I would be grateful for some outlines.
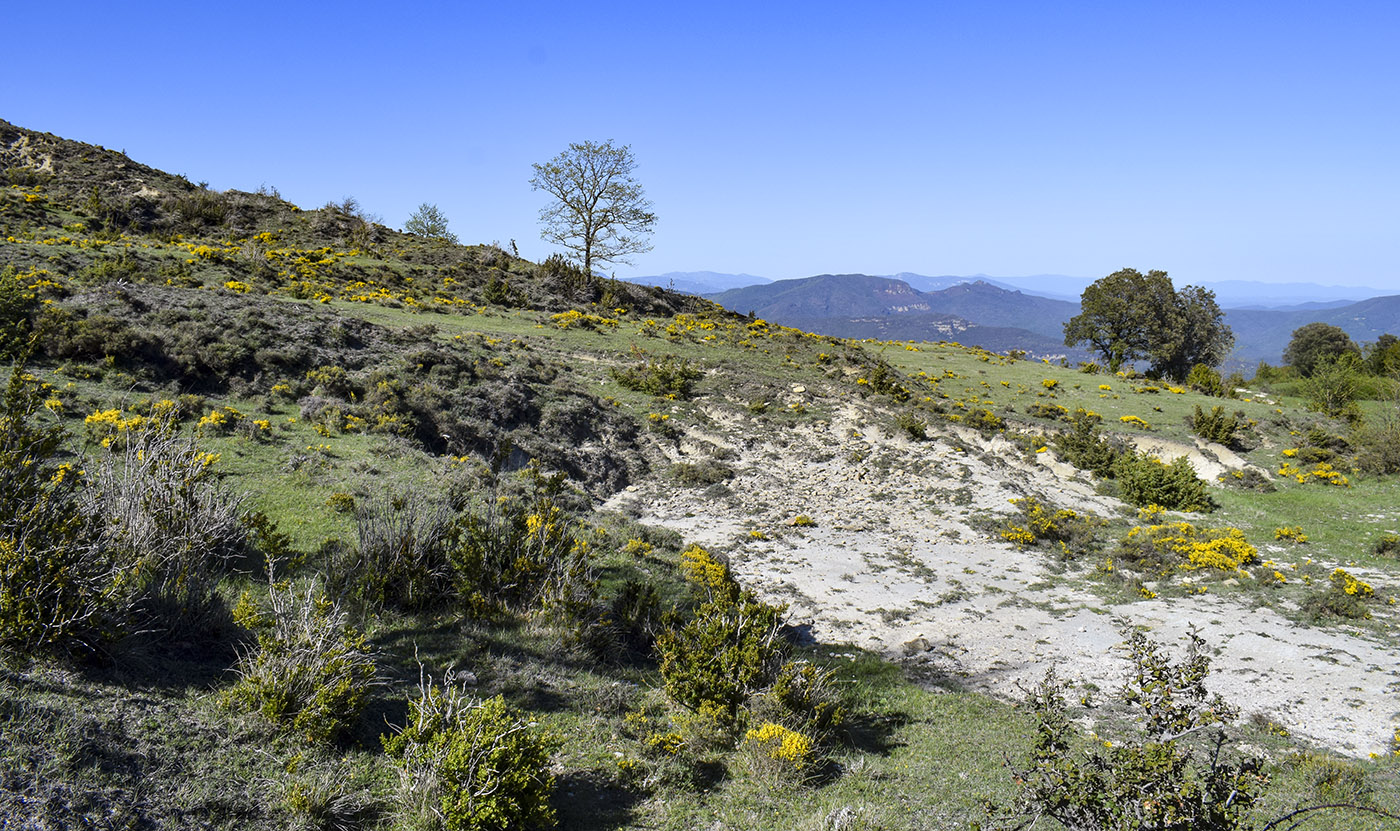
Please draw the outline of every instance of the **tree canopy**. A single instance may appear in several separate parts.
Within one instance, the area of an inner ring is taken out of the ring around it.
[[[445,215],[435,204],[421,203],[402,228],[405,232],[445,242],[456,243],[459,239],[448,230],[448,221]]]
[[[535,174],[530,181],[533,189],[548,192],[555,200],[540,211],[541,238],[564,247],[581,261],[585,273],[592,276],[594,263],[630,263],[629,256],[651,250],[649,239],[656,217],[642,187],[631,175],[637,164],[628,145],[616,146],[610,140],[600,144],[592,142],[575,143],[550,161],[533,165]]]
[[[1393,375],[1400,371],[1400,339],[1389,333],[1381,334],[1367,352],[1367,361],[1370,372],[1375,375]]]
[[[1218,365],[1232,348],[1235,340],[1211,291],[1191,285],[1176,292],[1166,271],[1153,270],[1144,274],[1134,269],[1121,269],[1089,285],[1081,296],[1081,313],[1064,324],[1066,346],[1087,342],[1104,357],[1114,372],[1129,361],[1147,360],[1153,371],[1167,378],[1184,379],[1195,364]]]
[[[1313,322],[1294,330],[1289,344],[1283,354],[1284,361],[1306,377],[1312,375],[1319,365],[1325,362],[1333,362],[1345,355],[1352,355],[1360,359],[1361,351],[1346,332],[1337,326],[1321,322]]]

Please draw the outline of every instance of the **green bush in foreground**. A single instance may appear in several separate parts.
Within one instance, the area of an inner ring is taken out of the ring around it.
[[[1087,830],[1150,829],[1157,831],[1222,831],[1252,827],[1251,812],[1270,782],[1257,758],[1230,759],[1223,749],[1227,738],[1223,728],[1237,713],[1217,696],[1209,695],[1204,685],[1210,664],[1202,639],[1192,632],[1183,661],[1171,663],[1158,645],[1136,631],[1128,639],[1133,665],[1123,692],[1126,703],[1137,712],[1143,733],[1119,742],[1104,741],[1081,751],[1065,700],[1066,686],[1050,671],[1027,700],[1037,724],[1029,767],[1013,770],[1022,792],[1015,812],[1030,822],[1049,816],[1067,828]]]
[[[124,624],[132,630],[162,634],[198,632],[208,627],[223,607],[214,590],[218,581],[236,559],[249,552],[250,534],[241,509],[242,498],[222,488],[212,473],[217,457],[202,451],[192,439],[178,435],[166,425],[156,423],[130,435],[120,448],[106,447],[91,462],[91,485],[85,492],[83,509],[99,528],[99,541],[111,567],[110,589]]]
[[[548,800],[554,784],[549,768],[551,753],[560,742],[508,706],[501,696],[477,702],[453,685],[436,686],[429,681],[421,684],[419,699],[410,702],[409,725],[383,742],[388,754],[397,760],[400,772],[400,798],[407,825],[452,831],[496,831],[554,827],[555,813]]]
[[[1194,433],[1205,440],[1226,446],[1233,446],[1241,425],[1237,415],[1226,416],[1223,406],[1213,406],[1208,413],[1196,404],[1191,421],[1191,426]]]
[[[781,635],[783,608],[766,605],[737,585],[726,564],[699,546],[692,545],[683,552],[681,569],[688,582],[705,595],[705,602],[687,619],[679,622],[674,618],[656,642],[666,692],[673,701],[725,729],[733,725],[740,710],[753,694],[768,687],[778,676],[788,649]]]
[[[741,706],[755,693],[771,683],[781,665],[786,645],[780,637],[782,609],[764,604],[745,592],[735,603],[706,603],[683,625],[665,631],[657,640],[661,672],[668,695],[679,704],[722,725],[732,725]]]
[[[312,742],[331,741],[346,732],[358,721],[372,687],[377,683],[377,672],[366,636],[352,628],[345,613],[313,585],[301,591],[285,585],[273,585],[266,606],[259,606],[246,593],[233,612],[238,623],[257,634],[258,648],[241,659],[237,670],[241,678],[227,694],[228,703],[258,711],[273,721],[303,734]]]
[[[457,540],[456,516],[450,505],[419,492],[411,491],[363,500],[355,509],[358,546],[352,551],[346,551],[330,565],[334,589],[342,590],[373,609],[388,607],[411,611],[423,610],[439,606],[453,597],[453,571],[449,553]]]
[[[1138,507],[1157,505],[1169,510],[1196,512],[1209,512],[1215,507],[1207,492],[1205,482],[1197,477],[1194,467],[1185,457],[1180,457],[1168,464],[1154,457],[1126,453],[1120,455],[1112,467],[1120,484],[1122,499]]]

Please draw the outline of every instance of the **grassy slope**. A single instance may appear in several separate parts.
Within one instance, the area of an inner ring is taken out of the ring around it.
[[[76,825],[115,810],[113,823],[145,827],[280,827],[293,817],[284,798],[291,783],[333,776],[385,795],[394,777],[377,743],[385,721],[400,723],[420,664],[437,673],[453,665],[475,672],[482,695],[502,693],[568,739],[558,757],[561,825],[572,828],[830,827],[825,818],[846,806],[883,828],[964,827],[987,795],[1008,797],[1011,785],[1001,759],[1027,750],[1024,717],[1002,702],[904,679],[896,666],[837,644],[813,648],[806,655],[836,669],[855,713],[849,740],[835,755],[842,774],[814,789],[773,781],[732,753],[696,783],[676,783],[668,761],[649,756],[624,723],[625,713],[661,703],[657,670],[648,662],[603,662],[559,648],[556,635],[527,621],[489,627],[446,613],[416,617],[385,615],[365,620],[389,677],[353,740],[334,750],[310,748],[218,703],[233,661],[230,643],[129,650],[108,667],[77,671],[44,662],[0,677],[0,789],[6,810]],[[369,324],[388,347],[360,369],[395,368],[392,355],[435,344],[461,348],[476,364],[553,366],[558,381],[637,429],[641,446],[670,440],[676,424],[713,427],[716,413],[763,411],[770,428],[824,416],[846,398],[865,395],[877,356],[906,373],[914,401],[889,408],[933,419],[986,406],[1026,431],[1049,431],[1054,423],[1024,415],[1033,401],[1094,409],[1116,430],[1120,416],[1139,415],[1159,435],[1188,440],[1183,417],[1214,400],[1133,381],[1002,359],[951,345],[850,344],[762,327],[728,315],[685,316],[705,306],[652,294],[563,301],[534,267],[487,246],[448,250],[380,229],[377,241],[348,239],[355,224],[336,212],[299,212],[267,199],[261,226],[192,228],[179,240],[167,229],[100,232],[72,189],[58,181],[0,190],[0,262],[49,271],[58,304],[79,314],[122,291],[121,282],[197,286],[229,308],[264,315],[274,304]],[[86,414],[203,386],[205,409],[226,404],[270,425],[267,432],[204,436],[229,487],[266,512],[308,553],[329,537],[354,540],[354,518],[326,506],[336,492],[365,499],[395,488],[430,487],[455,466],[480,465],[481,451],[458,463],[402,436],[315,429],[298,405],[270,393],[277,381],[304,385],[305,365],[266,373],[262,364],[216,377],[170,377],[126,355],[99,351],[40,359],[35,368],[59,386],[73,434],[87,436]],[[1347,490],[1284,481],[1273,495],[1223,493],[1211,524],[1237,525],[1263,543],[1279,525],[1304,524],[1312,559],[1394,570],[1367,550],[1376,532],[1396,529],[1394,480],[1355,477]],[[676,600],[686,595],[674,571],[678,543],[660,534],[655,554],[638,560],[621,554],[621,542],[639,531],[618,518],[595,517],[608,582],[646,573]],[[706,369],[693,401],[660,399],[624,388],[610,372],[659,355],[676,355]],[[1310,418],[1291,405],[1230,401],[1261,425],[1249,459],[1273,471]],[[558,385],[530,374],[524,383],[540,403],[534,422],[516,427],[516,439],[550,441],[545,418]],[[1377,805],[1399,805],[1393,761],[1360,763]],[[1318,795],[1303,774],[1281,765],[1274,806]],[[572,305],[619,323],[561,329],[550,317]],[[487,302],[482,293],[493,278],[514,286],[521,309]],[[1283,740],[1256,731],[1250,739],[1280,760],[1289,748]],[[783,396],[800,384],[815,404],[792,409]],[[113,313],[135,325],[151,322],[138,309]],[[230,598],[256,581],[234,577],[226,588]],[[1314,827],[1366,827],[1325,819]],[[666,474],[651,454],[651,475]]]

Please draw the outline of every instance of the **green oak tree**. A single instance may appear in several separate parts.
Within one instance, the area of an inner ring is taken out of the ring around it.
[[[1196,364],[1218,365],[1233,347],[1234,337],[1211,291],[1193,285],[1175,291],[1166,271],[1153,270],[1144,274],[1134,269],[1122,269],[1091,284],[1081,295],[1081,313],[1064,324],[1066,346],[1087,343],[1104,357],[1113,372],[1129,361],[1147,360],[1155,374],[1179,380],[1185,378]]]
[[[1347,355],[1360,359],[1361,351],[1346,332],[1339,327],[1322,322],[1313,322],[1294,330],[1289,344],[1283,354],[1284,361],[1305,377],[1311,376],[1321,364],[1336,361]]]
[[[1400,373],[1400,339],[1389,333],[1384,333],[1367,349],[1367,366],[1372,375],[1389,376]]]

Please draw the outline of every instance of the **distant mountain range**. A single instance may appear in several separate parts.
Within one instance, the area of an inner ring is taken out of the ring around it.
[[[1041,357],[1083,357],[1087,354],[1063,346],[1063,322],[1078,313],[1078,304],[1009,290],[984,281],[960,282],[938,291],[919,291],[903,280],[866,275],[821,275],[813,277],[746,287],[710,295],[710,299],[734,311],[747,312],[778,323],[841,337],[910,340],[954,340],[998,351],[1022,349]]]
[[[1280,310],[1231,309],[1226,312],[1225,320],[1235,333],[1237,347],[1231,359],[1252,366],[1261,360],[1274,364],[1282,363],[1282,352],[1287,346],[1295,329],[1312,322],[1323,322],[1342,328],[1359,344],[1375,341],[1382,333],[1400,334],[1400,295],[1379,296],[1335,307]]]
[[[771,279],[745,274],[729,274],[706,271],[694,272],[669,272],[665,274],[623,278],[627,282],[649,286],[657,286],[682,292],[704,296],[736,288],[768,283],[772,283]]]
[[[1215,292],[1220,307],[1227,309],[1267,309],[1287,311],[1335,308],[1354,302],[1398,292],[1373,287],[1326,285],[1315,283],[1274,284],[1255,281],[1231,280],[1196,284]],[[1006,290],[1077,303],[1084,288],[1096,279],[1056,274],[1043,274],[995,278],[983,274],[930,276],[907,272],[882,277],[904,282],[919,292],[939,291],[959,285],[980,282]],[[734,289],[775,282],[766,278],[749,275],[699,271],[626,278],[630,282],[667,288],[708,296]]]
[[[952,340],[993,350],[1022,349],[1038,357],[1086,358],[1087,352],[1067,348],[1063,342],[1063,324],[1079,312],[1078,303],[1048,297],[981,280],[958,280],[942,288],[921,290],[904,279],[854,274],[826,275],[747,286],[709,295],[710,299],[731,310],[820,333],[843,337],[906,340]],[[1304,302],[1288,308],[1227,309],[1225,319],[1236,335],[1236,347],[1226,366],[1250,370],[1262,360],[1278,364],[1295,328],[1317,320],[1341,327],[1359,342],[1374,341],[1381,333],[1400,333],[1400,295],[1371,297],[1354,303],[1346,300]],[[1306,296],[1317,288],[1286,287],[1268,299]],[[920,285],[937,286],[956,278],[921,277]]]

